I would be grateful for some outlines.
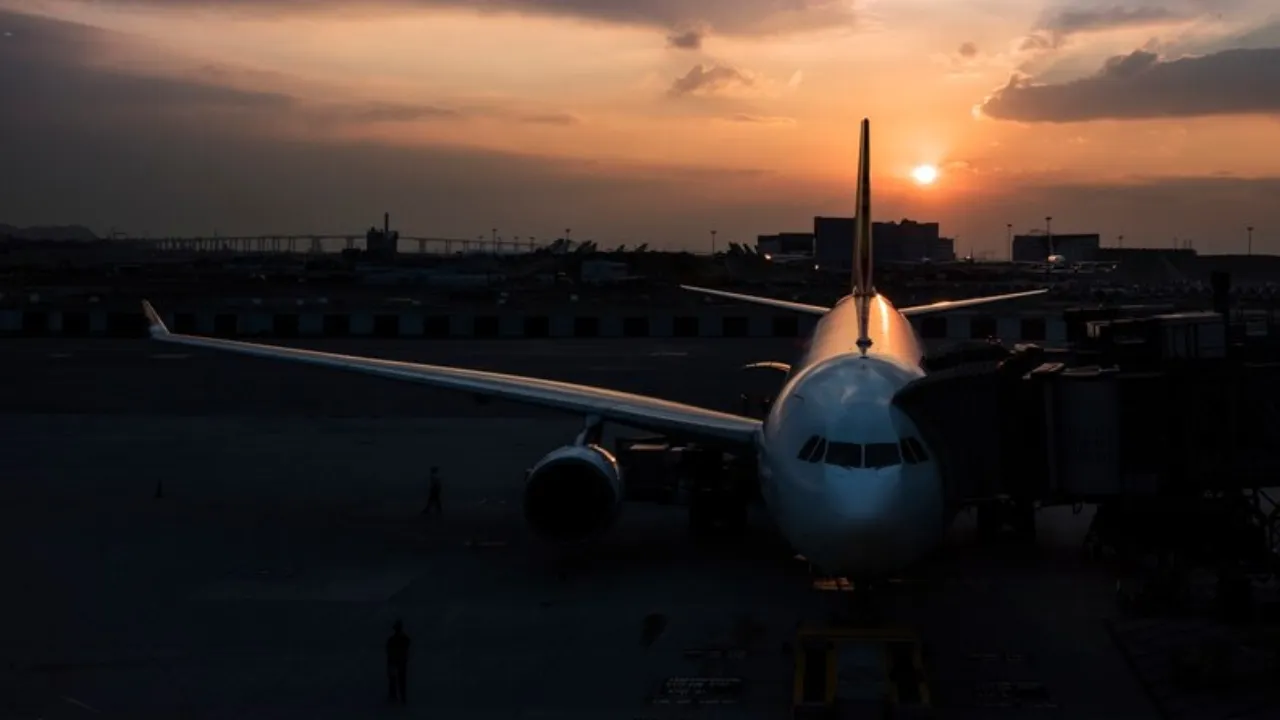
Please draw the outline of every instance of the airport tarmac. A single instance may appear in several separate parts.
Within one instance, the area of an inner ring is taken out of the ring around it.
[[[563,578],[525,529],[519,513],[522,470],[579,428],[575,418],[524,413],[374,379],[195,352],[157,359],[171,349],[148,342],[93,341],[6,342],[4,357],[21,359],[1,390],[0,453],[10,471],[0,492],[0,558],[9,571],[0,639],[0,715],[16,718],[361,718],[389,714],[442,718],[785,718],[792,685],[790,640],[798,622],[822,621],[834,594],[813,591],[803,569],[760,529],[745,542],[691,545],[682,509],[632,505],[583,570]],[[1103,627],[1115,604],[1107,572],[1083,565],[1077,547],[1088,517],[1065,510],[1044,513],[1045,547],[1036,558],[973,547],[963,518],[948,549],[904,587],[892,610],[896,622],[918,629],[930,645],[931,688],[941,717],[1140,719],[1157,717]],[[441,348],[386,343],[386,357],[448,362],[639,390],[665,384],[663,396],[690,401],[736,392],[734,367],[751,360],[784,358],[769,342],[649,341],[449,343]],[[654,703],[666,678],[712,675],[742,677],[744,691],[736,704],[699,707]],[[402,618],[413,641],[408,709],[387,706],[382,643],[394,618]],[[1047,694],[1031,706],[990,708],[989,691],[1000,681],[1042,683]],[[445,515],[424,518],[425,468],[442,467]],[[738,648],[738,659],[690,659],[688,650]],[[636,369],[609,380],[602,368],[625,363]],[[669,360],[670,368],[638,380],[635,374]]]

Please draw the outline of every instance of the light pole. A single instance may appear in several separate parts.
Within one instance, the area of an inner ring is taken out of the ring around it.
[[[717,231],[713,229],[710,231],[711,239],[711,252],[713,258],[716,253],[716,239]]]
[[[1250,255],[1252,254],[1252,236],[1254,229],[1253,225],[1246,228],[1247,232],[1247,254]]]
[[[1124,236],[1125,235],[1121,234],[1118,237],[1118,247],[1123,250],[1124,244]]]
[[[1013,252],[1013,236],[1012,232],[1013,224],[1008,222],[1006,226],[1007,234],[1008,260],[1012,263],[1014,259]]]
[[[1052,220],[1052,216],[1045,216],[1046,228],[1046,233],[1048,248],[1048,255],[1051,256],[1055,254],[1054,251],[1053,239],[1051,226]]]

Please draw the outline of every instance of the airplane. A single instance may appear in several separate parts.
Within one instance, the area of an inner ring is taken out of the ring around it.
[[[908,318],[1037,295],[1044,289],[897,309],[873,288],[871,263],[870,124],[862,120],[852,292],[830,308],[690,286],[686,290],[821,317],[800,360],[789,366],[786,383],[763,420],[609,389],[485,371],[387,360],[172,333],[148,300],[142,302],[151,335],[156,341],[345,370],[560,410],[585,416],[585,426],[572,443],[551,451],[526,472],[523,506],[526,522],[537,535],[558,545],[598,541],[617,519],[626,492],[618,460],[600,444],[604,422],[662,434],[667,438],[733,449],[743,457],[755,456],[761,498],[771,519],[794,550],[825,575],[867,579],[890,576],[918,560],[940,542],[950,520],[937,456],[923,442],[914,422],[892,403],[896,392],[924,374],[922,347]]]

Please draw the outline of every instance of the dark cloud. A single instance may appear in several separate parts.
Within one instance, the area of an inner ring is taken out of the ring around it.
[[[192,81],[129,76],[101,68],[92,59],[94,47],[112,42],[111,35],[79,26],[0,12],[0,96],[9,101],[0,117],[0,152],[6,171],[0,174],[0,221],[23,226],[46,224],[45,218],[69,218],[95,228],[120,227],[135,233],[165,234],[333,232],[360,231],[383,209],[391,209],[406,234],[464,237],[495,226],[523,235],[548,234],[569,224],[585,238],[623,226],[643,239],[679,242],[685,227],[708,228],[724,211],[723,189],[742,182],[768,182],[768,171],[589,162],[459,148],[401,146],[345,140],[322,134],[313,140],[262,133],[264,121],[276,127],[355,118],[391,122],[446,116],[484,116],[557,127],[579,122],[569,113],[521,114],[513,111],[386,104],[310,104],[287,95],[236,90],[215,85],[212,79],[243,80],[240,70],[225,68],[202,69]],[[741,215],[744,233],[752,218],[766,225],[769,209],[757,207]],[[222,110],[243,113],[242,122],[227,122]],[[722,197],[705,197],[712,176]],[[662,214],[636,209],[666,207]],[[727,237],[735,220],[722,225]]]
[[[1028,36],[1022,41],[1021,50],[1032,51],[1058,48],[1074,35],[1130,27],[1138,27],[1171,22],[1188,18],[1189,15],[1160,6],[1147,6],[1131,8],[1117,5],[1109,7],[1085,9],[1079,8],[1056,9],[1047,13]]]
[[[789,117],[775,116],[766,116],[740,113],[732,116],[731,121],[739,123],[761,124],[768,125],[791,125],[795,124],[795,120]]]
[[[669,95],[673,97],[682,97],[694,95],[710,96],[734,88],[745,88],[754,86],[754,80],[744,72],[731,66],[698,64],[694,66],[684,75],[676,79],[668,90]]]
[[[1076,33],[1106,30],[1132,26],[1142,26],[1169,22],[1181,19],[1185,16],[1166,8],[1157,6],[1130,8],[1116,6],[1103,9],[1065,9],[1049,16],[1040,28],[1050,32],[1065,35]]]
[[[958,51],[959,55],[964,58],[971,58],[976,57],[978,53],[978,49],[975,43],[971,42],[965,42],[960,45]]]
[[[668,46],[673,48],[695,50],[700,49],[703,43],[704,35],[700,30],[687,30],[686,31],[670,34],[667,39]]]
[[[423,105],[377,102],[364,105],[343,105],[335,108],[337,115],[348,117],[353,120],[360,120],[374,122],[409,122],[444,118],[453,119],[461,116],[462,112],[457,109]]]
[[[852,3],[847,0],[454,0],[366,0],[356,3],[345,0],[80,0],[98,5],[141,6],[173,11],[185,8],[257,14],[304,13],[323,11],[337,11],[353,14],[366,14],[408,6],[457,8],[485,12],[512,12],[575,17],[614,23],[642,25],[667,29],[705,26],[724,34],[747,35],[799,32],[849,26],[853,19]]]
[[[198,66],[181,78],[136,74],[94,65],[93,54],[103,48],[128,44],[130,38],[72,23],[0,11],[0,23],[10,35],[0,34],[0,93],[26,107],[14,120],[34,122],[41,108],[62,108],[68,116],[89,112],[99,122],[126,121],[137,115],[206,115],[227,121],[226,113],[239,113],[249,120],[253,113],[265,113],[310,127],[347,123],[401,123],[463,120],[481,118],[560,126],[573,125],[579,120],[569,113],[526,114],[498,106],[449,107],[440,105],[382,101],[358,102],[315,102],[282,92],[257,90],[236,85],[286,84],[289,78],[272,73],[219,65]],[[70,117],[58,117],[55,122],[68,122]]]
[[[518,118],[520,122],[529,124],[563,126],[567,126],[576,125],[581,123],[581,119],[574,115],[567,113],[550,113],[544,114],[525,115]]]
[[[1204,56],[1162,61],[1155,54],[1141,50],[1107,60],[1102,69],[1092,76],[1060,84],[1038,85],[1016,78],[984,102],[981,108],[985,115],[995,118],[1028,122],[1072,122],[1102,119],[1126,119],[1237,114],[1280,113],[1280,48],[1251,50],[1231,50]]]

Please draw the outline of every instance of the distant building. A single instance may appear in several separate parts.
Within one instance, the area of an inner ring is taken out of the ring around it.
[[[389,225],[389,213],[384,215],[384,225],[382,230],[371,226],[366,233],[366,251],[370,259],[381,261],[389,261],[394,259],[398,252],[398,243],[399,235],[398,231],[391,231]]]
[[[1068,263],[1097,261],[1101,243],[1099,234],[1055,234],[1051,236],[1046,234],[1018,235],[1013,238],[1013,260],[1020,262],[1045,262],[1050,255],[1062,255]]]
[[[783,255],[814,255],[814,233],[780,233],[773,235],[761,235],[757,237],[757,250],[760,254]]]
[[[873,262],[904,262],[947,261],[955,259],[954,240],[940,236],[938,222],[922,223],[906,219],[899,222],[872,222],[872,244]],[[814,254],[817,264],[822,267],[841,268],[851,267],[855,225],[855,218],[814,217]]]

